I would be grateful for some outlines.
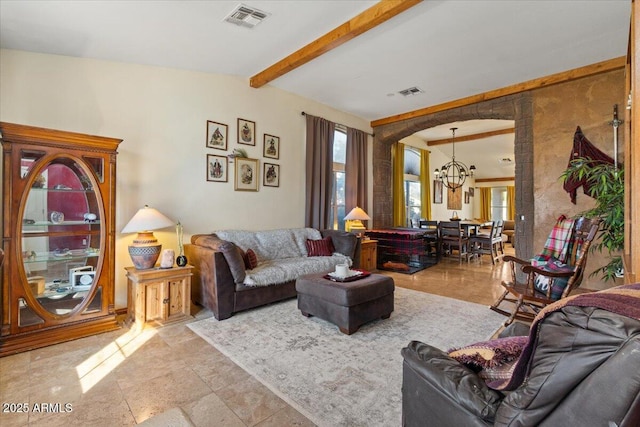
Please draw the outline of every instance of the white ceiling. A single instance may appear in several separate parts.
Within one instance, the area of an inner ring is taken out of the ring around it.
[[[270,83],[274,86],[369,120],[374,120],[493,90],[537,78],[626,55],[630,17],[631,0],[536,0],[456,1],[427,0],[373,29]],[[222,21],[241,1],[160,1],[0,0],[0,47],[5,48],[236,75],[249,78],[372,6],[377,1],[325,0],[291,1],[244,0],[244,4],[268,12],[268,18],[251,30]],[[396,92],[413,86],[423,89],[424,93],[407,98]],[[459,147],[472,147],[480,149],[475,143],[462,143]]]

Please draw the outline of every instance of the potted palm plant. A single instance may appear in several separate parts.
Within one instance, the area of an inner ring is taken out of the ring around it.
[[[622,260],[619,254],[624,248],[624,169],[616,167],[610,163],[584,158],[576,158],[570,162],[569,166],[561,175],[562,181],[575,180],[584,181],[588,194],[596,200],[596,206],[581,213],[585,216],[591,218],[597,217],[601,218],[599,239],[590,249],[601,252],[606,249],[610,258],[609,263],[593,272],[592,275],[600,273],[605,281],[612,280],[619,275],[622,270]]]

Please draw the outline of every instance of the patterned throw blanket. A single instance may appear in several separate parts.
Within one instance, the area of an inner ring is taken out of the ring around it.
[[[640,320],[640,283],[620,286],[606,290],[592,293],[575,295],[560,300],[546,307],[540,311],[532,323],[528,340],[514,368],[511,378],[502,385],[491,384],[492,388],[500,390],[514,390],[520,386],[528,374],[532,355],[537,341],[536,336],[538,329],[538,324],[544,320],[548,315],[567,306],[594,307],[615,313],[624,316]]]
[[[561,214],[546,241],[543,249],[541,253],[532,260],[532,266],[538,266],[546,264],[552,257],[563,262],[567,262],[567,258],[569,251],[569,242],[571,241],[573,232],[574,220],[566,217],[567,216]]]

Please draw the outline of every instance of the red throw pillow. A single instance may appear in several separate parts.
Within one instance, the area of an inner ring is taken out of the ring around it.
[[[306,239],[306,247],[309,257],[318,256],[332,256],[335,250],[331,237],[328,236],[320,240],[314,240]]]
[[[246,269],[254,269],[258,264],[257,256],[253,250],[249,248],[246,252],[243,257]]]

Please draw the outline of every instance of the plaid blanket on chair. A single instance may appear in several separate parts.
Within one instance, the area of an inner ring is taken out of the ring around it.
[[[559,260],[565,263],[567,262],[567,257],[570,252],[570,244],[572,237],[575,219],[568,218],[564,215],[561,215],[558,219],[550,234],[547,239],[542,252],[534,257],[532,261],[532,266],[540,266],[544,265],[552,258]]]

